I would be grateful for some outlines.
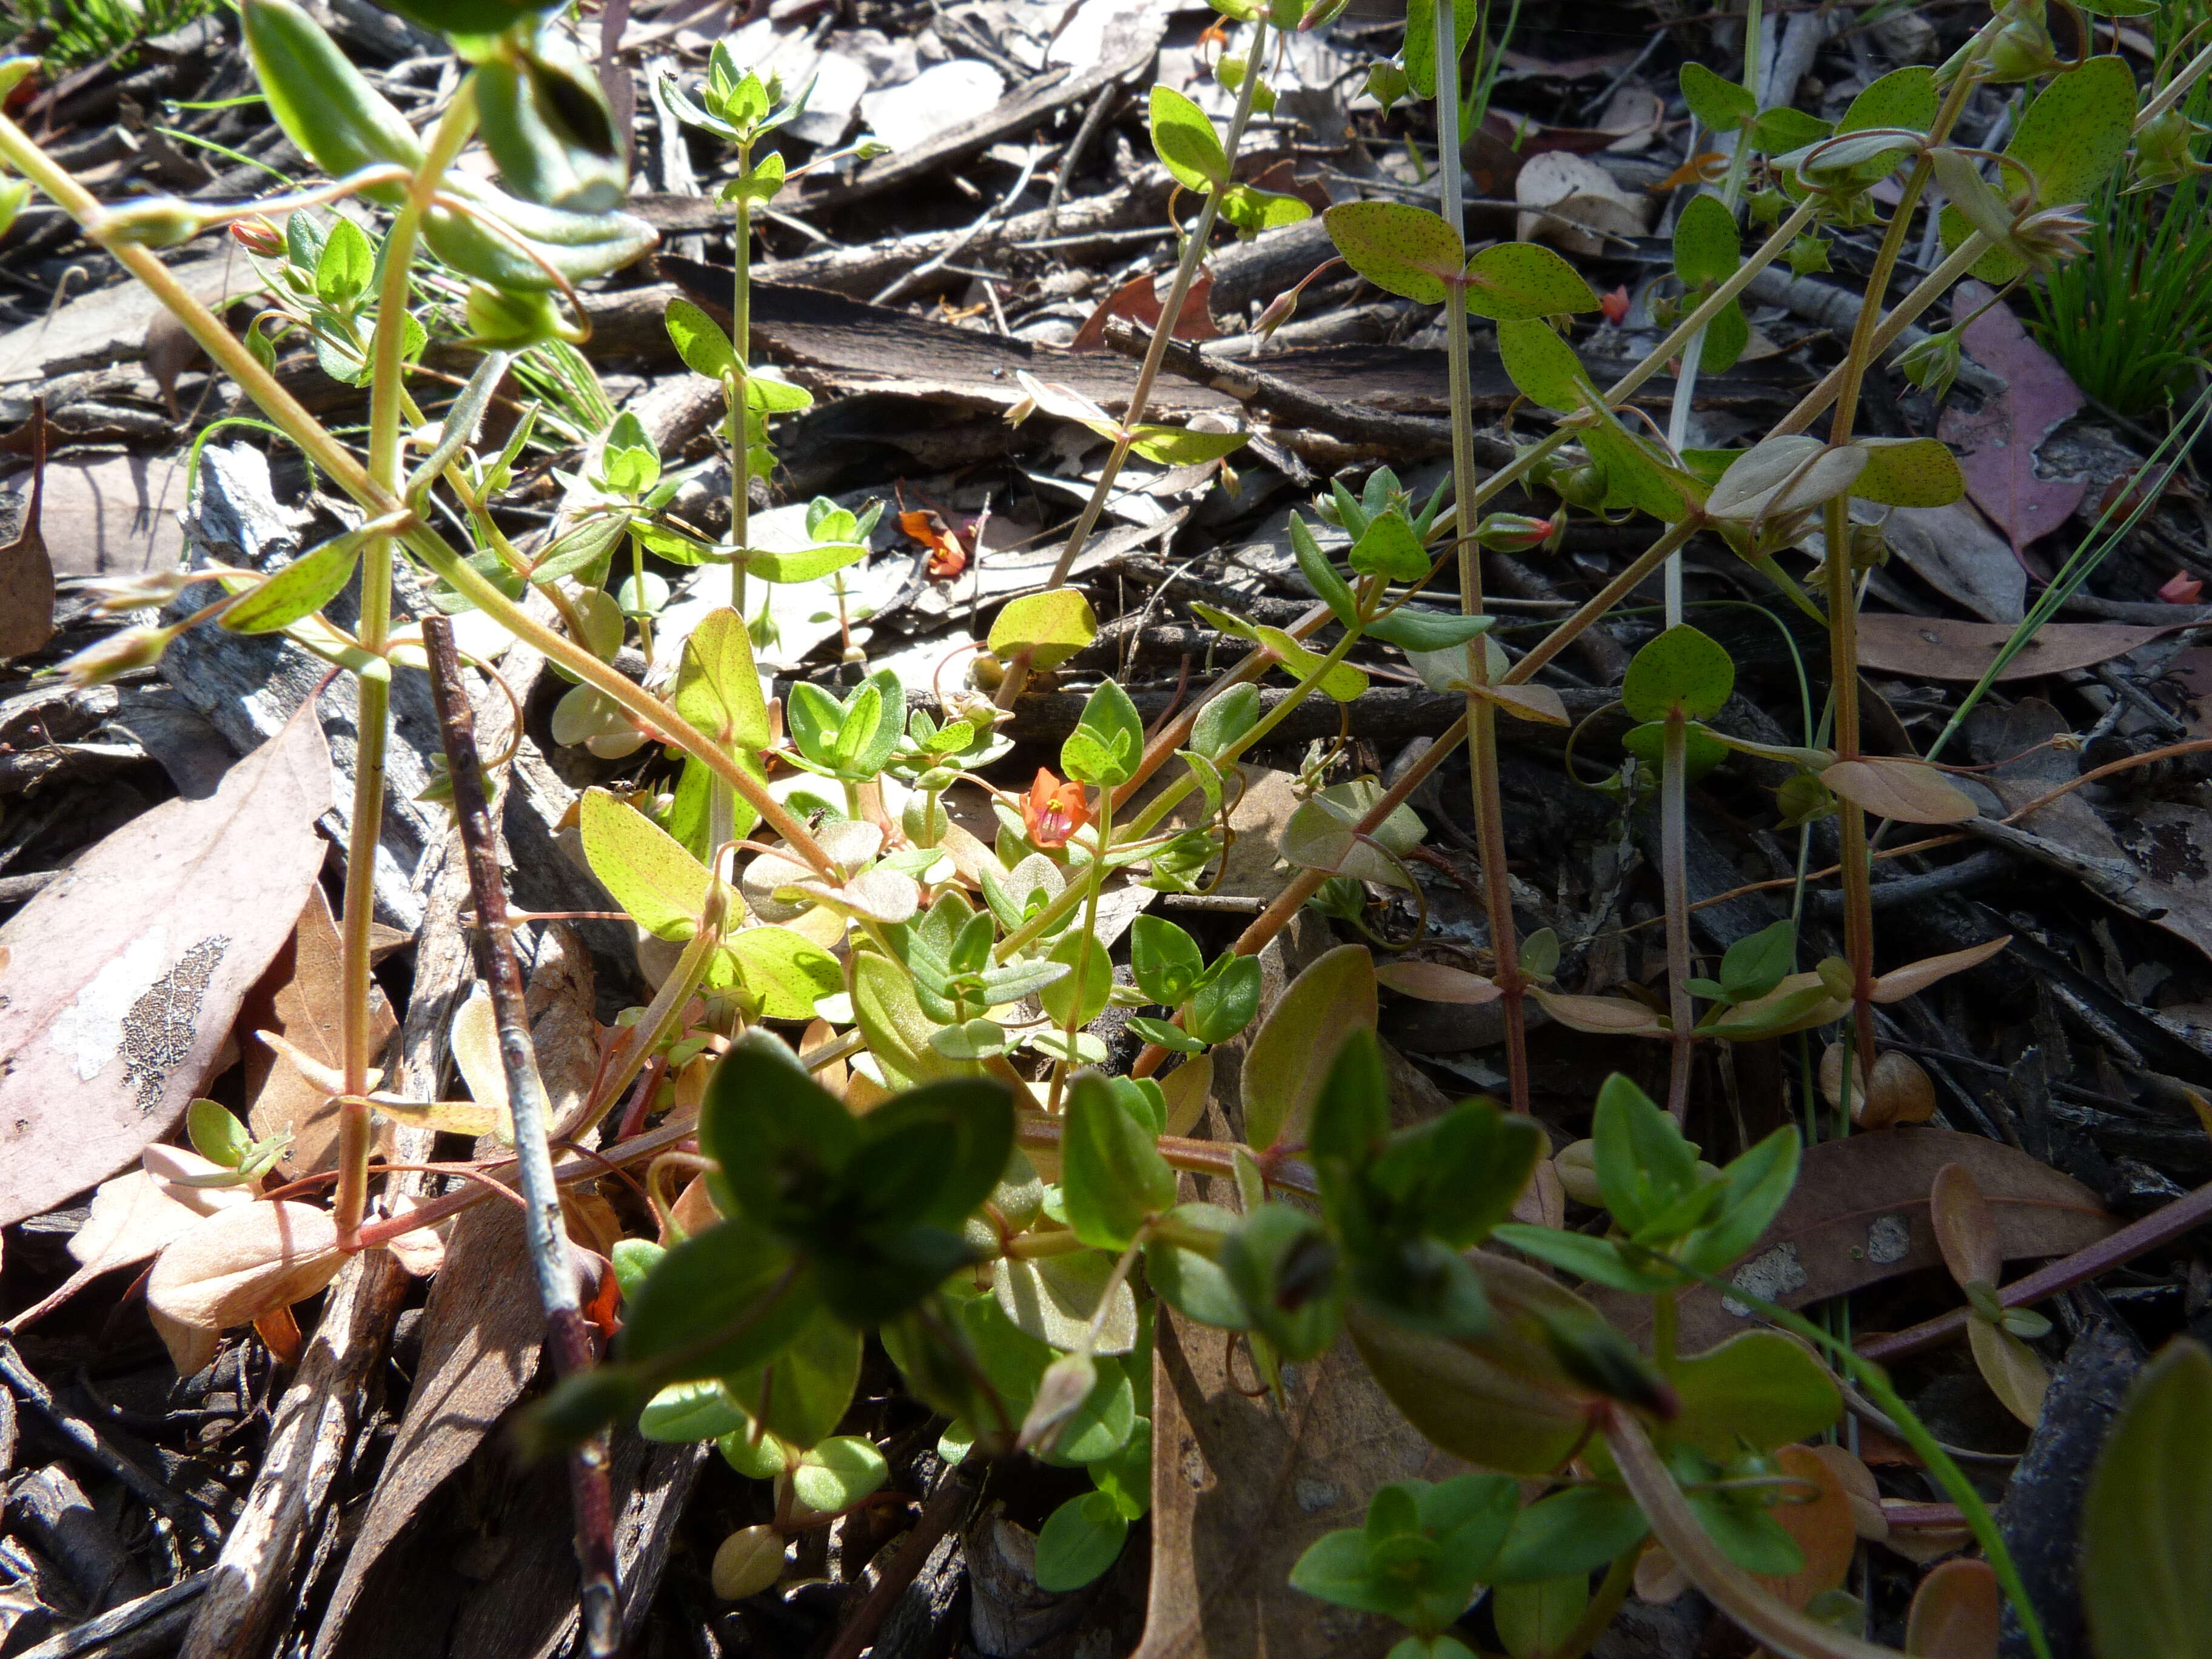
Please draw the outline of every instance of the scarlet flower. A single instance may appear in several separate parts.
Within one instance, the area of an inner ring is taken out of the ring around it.
[[[1061,781],[1048,769],[1040,768],[1022,804],[1024,821],[1031,842],[1041,850],[1064,848],[1072,836],[1090,821],[1091,814],[1085,803],[1084,788],[1079,782]]]
[[[2164,602],[2179,605],[2190,605],[2198,601],[2203,592],[2203,583],[2185,571],[2178,571],[2157,590],[2158,598]]]
[[[1618,325],[1626,318],[1631,307],[1631,298],[1625,284],[1600,297],[1600,308],[1608,320]]]

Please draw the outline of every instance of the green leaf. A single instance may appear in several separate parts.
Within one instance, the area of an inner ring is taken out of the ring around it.
[[[607,487],[619,493],[635,496],[648,492],[659,479],[662,465],[657,446],[634,412],[626,409],[618,416],[607,435],[602,456],[602,467]]]
[[[1595,311],[1599,301],[1583,276],[1556,252],[1532,242],[1498,243],[1476,253],[1466,267],[1465,305],[1472,314],[1494,319],[1532,319],[1556,314]]]
[[[1750,1000],[1771,993],[1796,967],[1796,927],[1786,918],[1735,942],[1727,949],[1720,969],[1720,983],[1735,1000]]]
[[[220,625],[227,631],[245,635],[277,632],[321,609],[345,588],[359,558],[363,539],[358,532],[348,532],[306,552],[246,592],[219,615]]]
[[[1013,599],[999,612],[987,641],[992,653],[1005,661],[1023,650],[1030,653],[1032,668],[1042,671],[1054,667],[1091,643],[1097,634],[1097,624],[1087,597],[1078,588],[1064,587]]]
[[[1201,708],[1193,727],[1189,747],[1198,755],[1216,762],[1256,724],[1261,714],[1260,696],[1257,686],[1244,682],[1208,700]]]
[[[1090,1345],[1093,1352],[1112,1357],[1133,1352],[1139,1344],[1139,1317],[1134,1296],[1125,1279],[1115,1286],[1092,1345],[1089,1334],[1116,1263],[1115,1257],[1102,1250],[1083,1250],[1030,1259],[1004,1258],[995,1266],[993,1291],[1007,1318],[1029,1334],[1065,1352]]]
[[[717,1438],[745,1427],[747,1416],[724,1395],[719,1380],[706,1378],[672,1385],[659,1391],[641,1412],[638,1430],[645,1439],[664,1443],[682,1443]]]
[[[603,566],[631,522],[626,512],[611,512],[592,516],[556,540],[538,557],[532,566],[530,580],[540,585],[564,576],[577,575],[595,587],[597,582],[581,574],[594,566]]]
[[[1239,1034],[1258,1012],[1262,975],[1256,956],[1231,957],[1219,975],[1203,984],[1194,995],[1186,1027],[1191,1036],[1203,1044],[1223,1042]]]
[[[1319,957],[1290,984],[1253,1039],[1240,1074],[1248,1145],[1258,1151],[1306,1138],[1313,1111],[1337,1050],[1353,1030],[1374,1030],[1379,1007],[1371,955],[1364,945],[1340,946]]]
[[[1161,465],[1181,466],[1200,465],[1223,459],[1247,443],[1250,434],[1242,432],[1224,433],[1157,424],[1141,424],[1132,428],[1131,451],[1145,459]]]
[[[2077,69],[2053,78],[2021,117],[2004,155],[2030,169],[2036,181],[2036,207],[2087,204],[2124,155],[2131,137],[2138,97],[2134,72],[2121,57],[2106,55],[2089,58]],[[2025,267],[2016,254],[1996,247],[1975,264],[1973,274],[1986,283],[1999,284],[2019,277]],[[1942,215],[1942,233],[1946,249],[1956,247],[1969,233],[1965,217],[1948,207]],[[2001,191],[2008,197],[2020,193],[2024,183],[2018,171],[2000,168]]]
[[[1680,90],[1689,110],[1702,127],[1714,132],[1733,131],[1752,121],[1759,113],[1756,96],[1744,86],[1728,80],[1694,60],[1684,62],[1679,72]]]
[[[1377,780],[1365,777],[1328,787],[1299,805],[1282,834],[1279,851],[1291,864],[1358,880],[1404,888],[1409,879],[1398,861],[1423,839],[1425,830],[1416,811],[1402,802],[1364,840],[1354,836],[1354,826],[1381,802],[1383,792]]]
[[[1146,1247],[1146,1279],[1156,1293],[1185,1317],[1218,1328],[1241,1329],[1249,1326],[1251,1316],[1214,1255],[1164,1237],[1157,1237]],[[1196,1203],[1179,1206],[1168,1217],[1183,1229],[1200,1230],[1224,1237],[1238,1224],[1236,1214],[1212,1205]]]
[[[1605,1206],[1626,1231],[1638,1231],[1653,1217],[1689,1192],[1698,1182],[1695,1150],[1682,1136],[1674,1121],[1626,1077],[1616,1073],[1608,1076],[1600,1090],[1593,1120],[1594,1161]]]
[[[1364,633],[1414,653],[1448,650],[1462,645],[1488,630],[1495,618],[1433,611],[1408,606],[1368,623]]]
[[[1574,1627],[1589,1604],[1589,1594],[1586,1574],[1498,1586],[1490,1598],[1493,1619],[1510,1659],[1536,1659],[1553,1650]]]
[[[890,1087],[903,1088],[936,1078],[972,1073],[975,1066],[942,1055],[931,1046],[930,1036],[939,1027],[920,1008],[911,978],[902,967],[871,951],[854,952],[849,964],[854,1018]]]
[[[1932,128],[1938,112],[1939,95],[1935,69],[1922,65],[1909,65],[1884,75],[1858,92],[1834,130],[1838,136],[1878,128],[1900,128],[1925,134]]]
[[[1717,1273],[1723,1271],[1757,1243],[1793,1188],[1801,1156],[1797,1132],[1791,1127],[1777,1130],[1731,1161],[1722,1172],[1725,1183],[1723,1195],[1711,1221],[1691,1233],[1680,1253],[1685,1265],[1699,1273]]]
[[[2203,1431],[2212,1419],[2212,1355],[2193,1337],[2174,1339],[2136,1376],[2100,1452],[2083,1512],[2082,1597],[2100,1656],[2154,1655],[2165,1659],[2204,1659],[2212,1655],[2212,1627],[2203,1614],[2212,1600],[2212,1438]]]
[[[1717,374],[1734,366],[1750,344],[1750,326],[1739,302],[1732,299],[1710,319],[1699,356],[1700,371]]]
[[[1683,492],[1684,475],[1662,463],[1609,417],[1583,433],[1583,442],[1591,459],[1602,467],[1608,492],[1608,503],[1629,506],[1669,523],[1680,521],[1689,511]]]
[[[1867,453],[1867,464],[1850,489],[1853,496],[1883,505],[1917,507],[1936,507],[1960,501],[1966,489],[1963,473],[1948,447],[1936,438],[1869,438],[1856,441],[1856,447]]]
[[[1211,120],[1193,100],[1161,84],[1154,84],[1150,97],[1150,126],[1155,150],[1172,177],[1185,188],[1205,193],[1218,188],[1229,180],[1230,163]]]
[[[1753,149],[1769,155],[1780,155],[1816,143],[1830,134],[1828,123],[1785,105],[1761,112],[1751,125],[1749,135]]]
[[[1571,413],[1597,402],[1596,394],[1572,347],[1540,319],[1502,320],[1497,331],[1503,365],[1516,387],[1531,400],[1558,413]]]
[[[1276,653],[1284,670],[1303,679],[1319,670],[1324,659],[1285,630],[1269,625],[1258,625],[1252,629],[1251,638]],[[1337,702],[1351,702],[1365,691],[1369,683],[1365,672],[1351,664],[1340,661],[1324,673],[1318,682],[1318,688]]]
[[[1339,622],[1349,628],[1357,619],[1356,602],[1350,586],[1337,570],[1302,517],[1294,511],[1288,518],[1288,532],[1299,571],[1316,596],[1326,603]]]
[[[724,1379],[724,1394],[743,1408],[745,1421],[736,1426],[747,1431],[757,1421],[779,1440],[802,1449],[814,1447],[833,1433],[848,1410],[859,1379],[863,1346],[861,1333],[819,1310],[770,1363]]]
[[[793,1504],[790,1519],[795,1527],[805,1527],[852,1509],[881,1488],[889,1475],[889,1464],[883,1453],[864,1437],[852,1436],[827,1439],[806,1452],[797,1468],[789,1473]]]
[[[374,280],[375,255],[366,234],[353,222],[342,216],[336,218],[316,264],[313,280],[317,297],[326,304],[343,310],[367,295]]]
[[[1352,270],[1387,292],[1425,304],[1442,304],[1449,282],[1458,280],[1467,262],[1463,239],[1438,214],[1405,204],[1373,201],[1346,204],[1328,208],[1323,218],[1332,240]]]
[[[1425,101],[1437,97],[1436,25],[1436,0],[1410,0],[1406,9],[1406,25],[1401,56],[1407,81],[1415,94]],[[1479,8],[1472,3],[1455,5],[1453,14],[1455,42],[1452,61],[1462,61],[1475,27]]]
[[[1048,1516],[1036,1540],[1033,1575],[1040,1589],[1060,1594],[1079,1589],[1101,1577],[1117,1560],[1127,1538],[1129,1522],[1106,1493],[1095,1491],[1062,1502]]]
[[[1176,1176],[1155,1148],[1153,1132],[1127,1110],[1104,1078],[1087,1073],[1079,1078],[1069,1093],[1061,1139],[1062,1188],[1069,1225],[1082,1242],[1096,1249],[1117,1251],[1127,1248],[1148,1218],[1165,1212],[1174,1205]]]
[[[1103,1012],[1111,994],[1112,969],[1109,953],[1094,935],[1078,927],[1056,941],[1048,960],[1066,966],[1069,971],[1039,991],[1040,1002],[1053,1024],[1062,1028],[1085,1026]]]
[[[741,929],[725,937],[724,948],[734,957],[745,988],[761,1000],[761,1017],[773,1019],[811,1020],[817,1001],[843,990],[843,968],[836,958],[808,937],[781,926],[759,926]]]
[[[1394,511],[1377,515],[1353,544],[1347,558],[1352,569],[1363,574],[1380,574],[1393,582],[1414,582],[1425,579],[1433,561],[1418,535],[1402,516]]]
[[[1205,970],[1205,960],[1196,943],[1187,932],[1171,921],[1148,915],[1139,915],[1131,927],[1131,969],[1137,986],[1152,1001],[1171,1008],[1177,1007],[1190,995]]]
[[[580,827],[586,856],[593,873],[630,918],[659,939],[678,940],[690,939],[706,907],[711,878],[706,867],[678,842],[638,811],[602,788],[586,790],[580,809]]]
[[[774,583],[793,584],[816,580],[853,564],[866,557],[870,550],[866,543],[828,543],[793,550],[749,550],[744,561],[748,573]]]
[[[192,1147],[206,1158],[229,1170],[239,1170],[253,1151],[252,1137],[243,1122],[216,1101],[199,1097],[191,1101],[186,1115],[187,1135]]]
[[[1393,1618],[1413,1612],[1415,1599],[1411,1587],[1394,1576],[1376,1571],[1371,1560],[1369,1537],[1363,1528],[1342,1528],[1326,1534],[1306,1549],[1291,1571],[1290,1583],[1302,1592],[1337,1605]]]
[[[1695,289],[1722,283],[1735,273],[1741,261],[1741,241],[1735,219],[1718,197],[1700,195],[1692,198],[1681,212],[1673,234],[1673,251],[1677,275],[1686,287]]]
[[[1802,1342],[1777,1331],[1748,1331],[1703,1354],[1679,1361],[1669,1376],[1681,1402],[1680,1413],[1669,1426],[1672,1436],[1723,1462],[1739,1456],[1746,1444],[1761,1452],[1812,1437],[1837,1421],[1843,1410],[1843,1399],[1829,1370]]]
[[[1604,1565],[1642,1540],[1650,1529],[1638,1505],[1625,1493],[1597,1486],[1573,1486],[1546,1497],[1520,1510],[1486,1577],[1493,1585],[1535,1582],[1571,1573],[1585,1573]]]
[[[695,373],[718,381],[738,370],[735,350],[727,334],[703,309],[690,301],[678,298],[669,301],[665,314],[665,326],[683,362]]]
[[[1615,1243],[1584,1234],[1518,1223],[1506,1223],[1492,1230],[1495,1239],[1589,1283],[1622,1291],[1647,1292],[1678,1285],[1680,1276],[1668,1270],[1644,1267],[1631,1261]]]
[[[624,1362],[662,1360],[677,1367],[678,1380],[722,1376],[769,1358],[808,1320],[817,1304],[814,1289],[790,1254],[761,1229],[744,1222],[729,1220],[673,1247],[658,1262],[629,1305],[617,1352]]]
[[[1677,711],[1695,720],[1709,718],[1725,705],[1733,690],[1734,668],[1727,651],[1706,635],[1689,624],[1677,624],[1644,645],[1632,659],[1622,684],[1622,705],[1632,719],[1640,722],[1662,721]]]
[[[1107,678],[1090,695],[1074,732],[1064,742],[1061,752],[1062,770],[1068,778],[1092,787],[1115,787],[1133,778],[1145,747],[1143,722],[1128,695],[1118,682]]]
[[[684,641],[672,701],[678,714],[731,751],[757,754],[771,745],[770,727],[748,628],[738,611],[725,607],[708,613]]]
[[[816,1205],[863,1142],[862,1129],[843,1103],[816,1083],[782,1042],[757,1028],[738,1038],[711,1072],[699,1113],[700,1149],[720,1165],[723,1182],[745,1218],[781,1237],[805,1231]]]
[[[1233,183],[1223,194],[1218,216],[1243,240],[1249,241],[1263,231],[1306,221],[1312,216],[1312,206],[1297,195],[1266,191],[1245,183]]]
[[[1318,1217],[1280,1202],[1268,1201],[1254,1209],[1224,1241],[1219,1264],[1260,1331],[1293,1364],[1316,1357],[1334,1341],[1344,1318],[1347,1285],[1338,1249]]]

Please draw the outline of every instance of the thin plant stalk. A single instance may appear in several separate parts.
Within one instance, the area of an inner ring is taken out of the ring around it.
[[[1686,738],[1679,717],[1669,717],[1662,750],[1660,801],[1662,878],[1667,890],[1665,924],[1671,1033],[1668,1110],[1678,1122],[1686,1120],[1692,1055],[1692,1004],[1687,986],[1692,960],[1686,878]],[[1677,456],[1686,446],[1709,325],[1700,325],[1684,343],[1669,410],[1668,445]],[[1756,102],[1759,95],[1762,0],[1748,0],[1743,84]],[[1669,629],[1684,623],[1683,556],[1677,551],[1662,567],[1665,624]],[[1750,147],[1748,131],[1740,133],[1719,198],[1732,220],[1739,206]]]
[[[1524,1010],[1525,981],[1519,968],[1517,933],[1512,909],[1497,754],[1495,706],[1471,690],[1467,702],[1473,811],[1477,823],[1487,919],[1505,1024],[1510,1104],[1519,1113],[1530,1109]],[[1479,484],[1474,453],[1468,330],[1463,281],[1445,284],[1444,304],[1451,409],[1454,489],[1461,609],[1465,616],[1484,615],[1479,545],[1474,538]],[[1436,0],[1435,41],[1441,206],[1445,222],[1463,238],[1465,228],[1461,149],[1461,76],[1454,0]],[[1468,653],[1471,665],[1487,658],[1487,641]]]
[[[1123,431],[1113,442],[1097,483],[1065,543],[1045,585],[1048,591],[1065,585],[1076,557],[1100,519],[1133,441],[1131,432],[1144,420],[1153,387],[1218,217],[1220,191],[1207,191],[1199,217],[1183,245],[1170,290],[1120,424]],[[1263,15],[1255,21],[1255,36],[1223,149],[1232,171],[1255,103],[1268,38],[1268,23]],[[1029,657],[1023,652],[1008,663],[994,700],[1000,708],[1012,708],[1030,676]]]
[[[550,1110],[534,1054],[525,1004],[525,992],[507,919],[503,878],[483,784],[471,708],[448,620],[441,615],[424,619],[423,632],[431,666],[431,691],[441,728],[459,832],[463,842],[476,911],[475,945],[478,971],[489,988],[514,1130],[528,1249],[555,1366],[565,1377],[591,1370],[596,1359],[580,1305],[575,1273],[548,1139]],[[586,1437],[568,1454],[580,1579],[580,1606],[586,1651],[596,1659],[611,1659],[620,1647],[620,1598],[615,1555],[608,1438],[604,1431]]]
[[[340,1246],[355,1249],[364,1211],[371,1128],[367,1103],[371,1038],[371,944],[376,862],[381,839],[389,730],[390,665],[385,659],[391,636],[393,544],[389,537],[375,536],[366,543],[361,566],[359,641],[371,659],[356,669],[356,751],[347,862],[341,912],[341,1044],[347,1097],[339,1105],[338,1184],[333,1218]],[[405,349],[414,252],[420,226],[446,170],[475,131],[472,82],[466,79],[442,117],[383,245],[373,360],[368,467],[370,478],[396,498],[401,488],[406,365]]]

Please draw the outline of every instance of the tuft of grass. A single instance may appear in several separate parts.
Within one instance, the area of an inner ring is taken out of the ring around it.
[[[40,56],[52,73],[59,74],[96,62],[113,60],[118,67],[127,67],[139,41],[172,32],[216,9],[218,0],[12,0],[0,9],[0,47]]]
[[[2153,414],[2188,392],[2212,361],[2212,208],[2201,179],[2192,179],[2166,191],[2126,194],[2108,186],[2084,256],[2030,287],[2033,330],[2084,392],[2120,415],[2133,417]]]

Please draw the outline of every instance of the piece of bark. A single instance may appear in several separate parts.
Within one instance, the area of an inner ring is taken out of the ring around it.
[[[389,1251],[372,1249],[355,1255],[334,1280],[298,1376],[278,1407],[255,1485],[225,1541],[207,1590],[195,1613],[182,1650],[183,1659],[234,1659],[263,1651],[282,1614],[288,1612],[291,1577],[347,1464],[359,1418],[362,1388],[382,1358],[385,1337],[407,1289],[409,1276]]]
[[[1119,40],[1109,39],[1100,63],[1079,74],[1065,69],[1049,70],[978,115],[935,134],[921,143],[864,164],[848,176],[811,179],[798,194],[793,210],[804,215],[811,210],[842,206],[890,191],[920,185],[947,164],[1030,131],[1059,109],[1088,101],[1100,88],[1144,69],[1157,51],[1165,16],[1147,10],[1125,26]]]
[[[2100,1319],[2073,1341],[2051,1385],[2039,1422],[2020,1462],[1997,1520],[2055,1654],[2087,1651],[2078,1583],[2081,1511],[2098,1452],[2145,1354],[2136,1336],[2117,1320]],[[2010,1659],[2031,1651],[2008,1604],[2004,1609],[2001,1651]]]
[[[134,1655],[171,1649],[191,1615],[191,1603],[204,1592],[212,1575],[205,1571],[106,1612],[17,1655],[15,1659],[74,1659],[96,1651],[104,1659],[133,1659]]]
[[[9,1488],[7,1509],[11,1520],[27,1528],[65,1571],[89,1611],[104,1612],[149,1593],[153,1585],[102,1519],[64,1465],[56,1463],[23,1475]]]

